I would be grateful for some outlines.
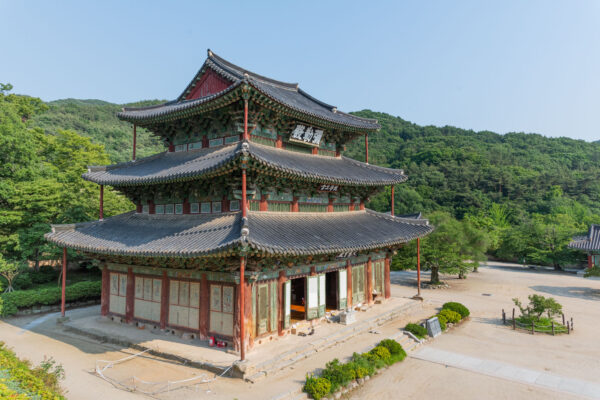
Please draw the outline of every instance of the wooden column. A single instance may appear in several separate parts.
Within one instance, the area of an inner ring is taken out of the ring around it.
[[[137,138],[136,129],[136,124],[134,124],[133,127],[133,149],[132,160],[135,161],[136,159],[136,136]]]
[[[190,214],[191,210],[191,208],[190,204],[189,199],[185,198],[182,205],[183,209],[183,214]]]
[[[394,190],[395,188],[393,184],[391,187],[391,215],[393,216],[395,215],[394,208],[395,199],[394,196]]]
[[[365,133],[365,161],[368,165],[369,161],[368,142],[368,133]]]
[[[278,335],[282,337],[284,333],[283,331],[283,327],[284,311],[283,307],[285,302],[284,299],[285,296],[283,287],[287,279],[285,270],[279,271],[278,284],[278,300],[279,298],[278,305]]]
[[[200,290],[200,299],[199,322],[199,328],[201,337],[208,338],[209,324],[209,287],[207,274],[203,273],[201,277]]]
[[[175,151],[175,147],[174,144],[170,143],[168,146],[168,150],[169,152],[173,152]]]
[[[318,155],[318,149],[317,147],[313,147],[312,150],[312,155]]]
[[[225,195],[222,200],[222,212],[230,212],[230,201]]]
[[[262,194],[261,193],[261,198],[259,204],[259,211],[268,211],[268,195]]]
[[[249,141],[248,130],[248,99],[246,96],[244,99],[244,131],[243,140],[247,141],[248,139]]]
[[[294,195],[291,206],[291,211],[293,212],[297,212],[299,211],[299,207],[298,202],[299,198],[295,196]]]
[[[203,135],[202,140],[202,148],[208,148],[209,146],[209,140],[207,135]]]
[[[243,164],[242,167],[242,205],[241,203],[242,209],[242,217],[247,217],[247,207],[248,209],[247,202],[247,190],[246,173],[245,164]]]
[[[104,185],[100,185],[100,189],[99,208],[99,220],[103,220],[103,207],[104,189]]]
[[[336,146],[336,150],[335,155],[337,157],[341,157],[341,152],[339,148],[339,147]]]
[[[592,255],[590,254],[588,254],[588,268],[593,268],[593,262]]]
[[[163,271],[162,277],[161,294],[161,298],[160,321],[160,328],[165,329],[167,325],[168,321],[169,305],[169,294],[170,296],[169,289],[170,291],[169,279],[167,275],[167,271]]]
[[[240,279],[239,290],[240,306],[239,310],[240,314],[240,358],[243,362],[245,359],[245,351],[246,353],[245,344],[246,343],[245,336],[245,258],[243,255],[240,260]]]
[[[67,251],[66,247],[63,247],[62,268],[62,275],[61,298],[61,316],[65,318],[65,312],[66,292],[66,284],[67,262]]]
[[[348,306],[346,307],[351,308],[352,306],[352,266],[350,261],[349,258],[346,262],[347,278],[347,302]]]
[[[355,205],[353,202],[349,204],[349,211],[355,211]]]
[[[143,207],[141,203],[142,202],[138,202],[136,205],[136,212],[138,213],[142,213]]]
[[[329,198],[329,202],[327,208],[327,212],[333,212],[334,210],[333,202],[334,200],[333,198]]]
[[[365,204],[363,199],[360,200],[359,210],[365,210]]]
[[[276,144],[276,148],[282,148],[283,146],[282,136],[278,134],[277,137]]]
[[[420,238],[417,238],[417,279],[418,291],[417,296],[421,297],[421,285],[420,256]]]
[[[366,275],[367,283],[366,287],[367,291],[367,303],[372,305],[373,301],[373,296],[372,267],[372,262],[371,257],[369,257],[367,262]]]
[[[391,258],[389,253],[387,253],[386,256],[384,266],[384,281],[385,299],[389,299],[391,296],[391,289],[390,274],[390,270]]]
[[[128,270],[127,275],[126,298],[126,314],[125,316],[127,324],[133,321],[134,309],[134,301],[135,287],[134,276],[132,267],[129,267]]]
[[[155,214],[155,205],[153,200],[148,200],[149,215],[150,214]]]
[[[110,274],[107,266],[105,264],[102,270],[102,277],[101,300],[101,315],[105,316],[109,313],[110,289]]]

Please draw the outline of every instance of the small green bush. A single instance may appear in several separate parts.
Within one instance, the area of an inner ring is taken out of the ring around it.
[[[339,359],[335,359],[330,362],[326,364],[326,368],[321,372],[321,377],[327,379],[331,384],[331,391],[334,392],[338,390],[342,386],[344,386],[354,379],[356,375],[355,370],[353,365],[345,364],[340,364]]]
[[[19,308],[25,308],[40,305],[49,305],[60,304],[62,295],[60,286],[50,288],[26,290],[18,290],[0,295],[4,302],[4,307],[1,316],[8,316],[16,314]],[[99,298],[101,294],[101,281],[95,281],[91,282],[80,282],[67,286],[65,292],[65,297],[67,302],[95,299]]]
[[[448,309],[458,313],[461,315],[461,319],[467,317],[471,314],[470,313],[469,309],[462,304],[457,302],[448,302],[443,305],[442,309]]]
[[[391,365],[397,362],[402,361],[407,357],[406,353],[400,344],[394,340],[390,339],[385,339],[378,344],[378,346],[382,346],[388,349],[391,353],[391,357],[389,360],[388,365]]]
[[[440,324],[440,327],[442,331],[445,331],[447,328],[447,324],[446,326],[447,320],[445,316],[438,314],[437,317]]]
[[[382,346],[375,346],[369,353],[371,354],[379,360],[385,361],[389,361],[391,357],[391,353],[390,352],[386,347]]]
[[[427,329],[424,327],[420,325],[412,323],[408,323],[404,329],[405,330],[414,334],[417,338],[422,339],[426,337],[427,335]]]
[[[370,357],[367,357],[368,353],[360,354],[355,352],[352,357],[352,362],[355,364],[357,368],[359,367],[363,368],[367,371],[366,375],[373,375],[375,370],[375,366],[373,361],[371,361]]]
[[[355,370],[356,378],[358,379],[363,378],[368,375],[369,375],[369,372],[367,368],[360,366],[356,366]]]
[[[456,323],[460,322],[461,318],[461,315],[457,312],[447,309],[442,309],[439,314],[440,315],[446,318],[447,322],[450,323]]]
[[[326,395],[331,392],[331,384],[329,380],[325,378],[320,377],[316,377],[307,375],[305,384],[303,388],[304,392],[308,393],[314,400],[319,400]]]

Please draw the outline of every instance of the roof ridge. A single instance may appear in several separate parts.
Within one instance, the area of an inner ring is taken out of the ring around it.
[[[417,219],[398,217],[394,215],[379,212],[369,209],[365,209],[365,211],[375,216],[391,220],[404,222],[413,225],[425,226],[429,226],[429,220],[421,218],[422,219]]]

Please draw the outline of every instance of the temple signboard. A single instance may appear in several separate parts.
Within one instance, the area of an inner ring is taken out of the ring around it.
[[[298,124],[291,133],[290,138],[291,141],[299,142],[315,146],[319,146],[323,135],[323,130],[308,126]]]

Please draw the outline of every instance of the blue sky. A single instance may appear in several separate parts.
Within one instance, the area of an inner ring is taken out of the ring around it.
[[[12,82],[15,91],[49,100],[64,98],[94,98],[120,103],[146,99],[173,99],[182,91],[204,61],[207,48],[249,70],[281,80],[297,82],[309,93],[345,111],[368,109],[387,112],[419,124],[446,125],[499,132],[522,131],[592,140],[600,140],[600,1],[362,1],[242,2],[214,1],[0,1],[1,33],[0,82]]]

